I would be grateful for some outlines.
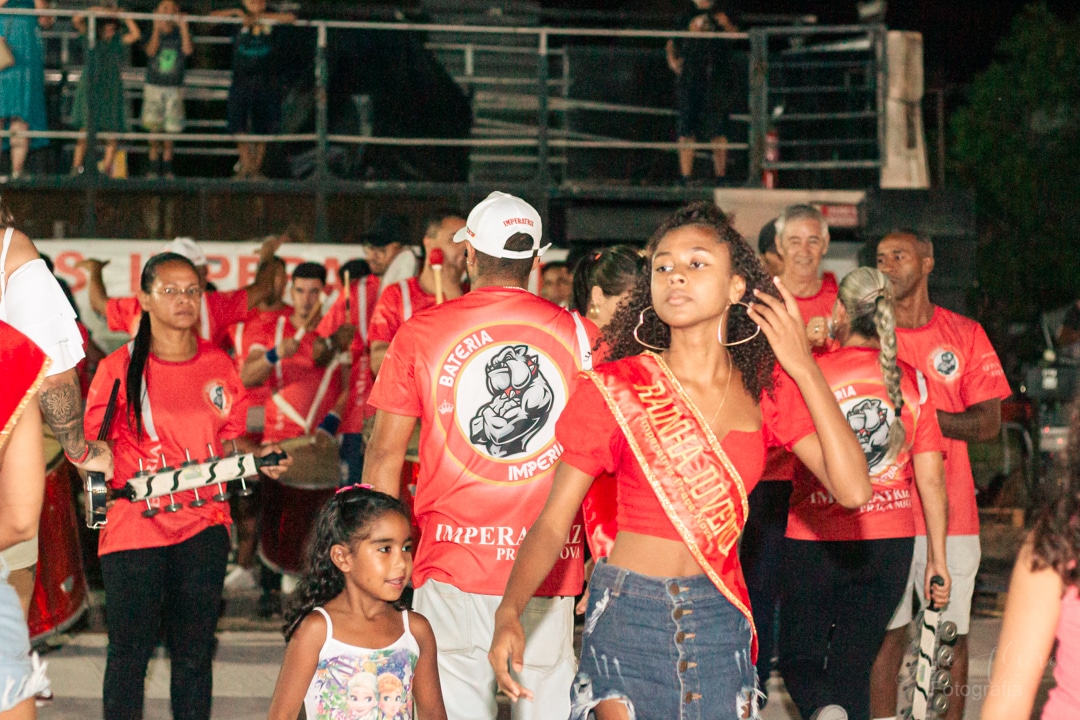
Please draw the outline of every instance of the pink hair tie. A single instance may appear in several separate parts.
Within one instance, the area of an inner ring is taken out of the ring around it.
[[[345,486],[340,488],[336,491],[336,494],[341,494],[341,493],[357,489],[361,489],[372,490],[374,489],[372,485],[364,483],[358,483],[349,486]]]

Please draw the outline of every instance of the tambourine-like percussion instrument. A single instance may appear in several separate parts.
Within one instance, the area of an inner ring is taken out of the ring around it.
[[[225,488],[226,483],[239,479],[241,486],[238,495],[250,495],[252,490],[246,486],[245,478],[255,476],[262,467],[277,465],[288,456],[284,453],[271,453],[260,458],[249,453],[228,455],[224,457],[213,456],[202,462],[189,459],[176,468],[167,466],[162,457],[162,467],[152,472],[141,470],[121,488],[111,491],[112,496],[134,502],[146,502],[147,508],[143,512],[144,517],[153,517],[160,509],[152,505],[148,500],[168,496],[171,502],[163,508],[167,512],[178,512],[184,506],[176,501],[175,494],[190,490],[194,491],[195,499],[190,502],[191,507],[201,507],[209,501],[198,493],[201,488],[217,490],[209,498],[218,502],[225,502],[229,496]],[[96,529],[105,525],[105,504],[111,495],[102,478],[92,484],[88,475],[87,512],[87,526]]]

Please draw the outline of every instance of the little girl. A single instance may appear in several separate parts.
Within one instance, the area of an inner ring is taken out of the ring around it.
[[[435,637],[424,616],[399,608],[398,602],[413,570],[411,521],[403,503],[364,484],[342,488],[321,510],[306,551],[305,574],[297,589],[295,599],[287,612],[284,633],[288,644],[269,712],[269,720],[295,720],[303,703],[308,720],[381,720],[378,688],[392,676],[401,690],[400,716],[425,720],[445,720],[446,715],[439,681]]]

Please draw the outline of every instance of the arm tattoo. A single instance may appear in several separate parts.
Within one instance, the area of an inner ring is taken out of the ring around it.
[[[40,396],[40,406],[45,420],[69,457],[78,458],[85,450],[85,441],[83,422],[83,408],[81,392],[73,373],[69,379],[52,387],[44,387]]]

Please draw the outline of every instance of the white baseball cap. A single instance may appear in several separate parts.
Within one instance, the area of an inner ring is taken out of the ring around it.
[[[503,192],[494,191],[470,211],[466,225],[454,235],[454,242],[469,241],[478,251],[486,255],[507,259],[527,259],[544,253],[552,244],[542,245],[542,221],[537,211],[526,201]],[[516,251],[504,249],[505,243],[511,236],[524,232],[533,239],[533,247],[528,250]]]
[[[194,239],[189,237],[178,237],[165,245],[163,252],[172,252],[183,256],[190,260],[195,266],[206,266],[208,263],[207,257],[202,249]]]

